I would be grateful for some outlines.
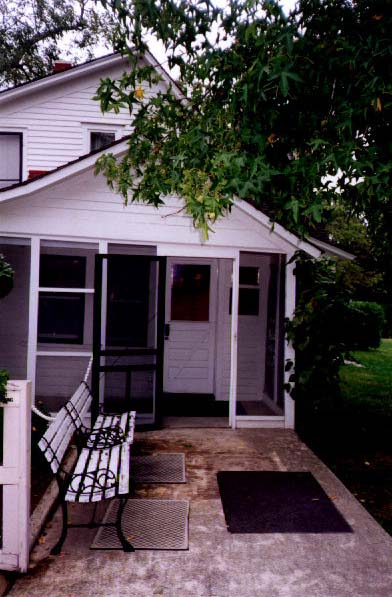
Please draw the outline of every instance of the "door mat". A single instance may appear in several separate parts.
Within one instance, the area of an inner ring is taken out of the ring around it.
[[[182,453],[157,453],[149,455],[131,457],[131,478],[134,482],[143,483],[186,483],[185,464],[185,455]]]
[[[188,550],[188,532],[189,502],[185,500],[130,499],[129,499],[124,509],[122,520],[122,528],[125,536],[132,544],[136,550]],[[122,546],[118,539],[115,527],[100,527],[91,545],[90,549],[122,550]],[[106,523],[115,521],[119,501],[113,500],[109,505],[102,522]]]
[[[351,528],[310,472],[229,471],[217,472],[219,489],[228,530],[232,533],[331,533],[352,532]]]

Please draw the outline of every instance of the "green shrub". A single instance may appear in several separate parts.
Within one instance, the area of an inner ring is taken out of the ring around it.
[[[296,352],[295,370],[290,377],[291,386],[286,388],[296,400],[299,417],[312,413],[323,412],[334,407],[334,402],[339,399],[339,369],[344,360],[344,355],[348,350],[345,323],[349,298],[344,285],[339,283],[334,260],[325,257],[317,260],[298,252],[295,257],[295,273],[297,280],[297,299],[294,320],[286,322],[286,333]],[[286,370],[293,370],[293,364],[287,361]]]
[[[7,371],[3,369],[0,369],[0,403],[4,403],[8,402],[8,400],[6,394],[6,389],[7,383],[9,379],[9,375]]]
[[[14,272],[10,265],[5,261],[4,256],[0,253],[0,298],[4,297],[12,290],[13,286],[13,282]]]
[[[355,301],[351,301],[348,307],[346,325],[347,338],[350,350],[356,349],[365,350],[369,348],[378,348],[380,345],[382,334],[385,323],[385,315],[383,307],[376,302]]]

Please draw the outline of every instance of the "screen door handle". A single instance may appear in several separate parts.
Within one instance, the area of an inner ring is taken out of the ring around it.
[[[170,334],[170,324],[166,323],[164,329],[164,336],[166,340],[169,338]]]

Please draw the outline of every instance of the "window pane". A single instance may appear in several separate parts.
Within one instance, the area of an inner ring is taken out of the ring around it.
[[[20,160],[21,138],[21,134],[4,134],[0,133],[0,189],[20,181]]]
[[[97,150],[109,145],[115,141],[115,132],[104,132],[90,132],[90,150],[93,151]]]
[[[258,286],[259,282],[259,268],[257,267],[240,266],[239,271],[239,283],[245,285]]]
[[[174,264],[172,268],[171,316],[171,320],[200,321],[209,321],[209,301],[210,279],[210,265],[205,265]]]
[[[43,255],[40,257],[40,287],[72,288],[85,288],[86,266],[86,258],[77,256],[53,255]]]
[[[74,293],[70,294],[62,293],[40,293],[39,300],[38,333],[38,342],[70,343],[83,344],[83,339],[85,294]]]

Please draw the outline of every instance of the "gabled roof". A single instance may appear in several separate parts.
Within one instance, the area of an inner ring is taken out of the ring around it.
[[[116,155],[126,152],[128,136],[115,141],[101,149],[90,152],[47,172],[35,177],[5,188],[0,189],[0,203],[16,199],[27,194],[33,193],[88,170],[94,166],[97,157],[110,150]],[[0,104],[13,100],[25,94],[54,86],[61,82],[72,80],[83,76],[87,73],[98,72],[111,66],[126,65],[127,59],[119,53],[114,53],[88,61],[70,68],[17,86],[0,92]],[[352,260],[354,256],[328,243],[311,238],[307,241],[303,241],[279,224],[274,223],[274,232],[296,247],[305,251],[314,256],[318,256],[322,252]],[[265,225],[270,226],[274,218],[267,206],[259,206],[245,200],[237,202],[241,207],[241,209]],[[147,51],[143,57],[154,67],[174,90],[178,97],[183,98],[183,93],[178,85],[156,59],[151,52]]]
[[[116,156],[126,151],[128,136],[126,136],[100,149],[92,151],[88,153],[47,172],[41,174],[31,179],[26,180],[8,187],[0,189],[0,204],[6,201],[12,200],[30,193],[32,193],[53,185],[70,177],[83,172],[94,166],[97,157],[105,153],[110,149]]]
[[[124,67],[127,63],[127,58],[117,52],[106,55],[102,57],[96,58],[74,66],[66,70],[49,74],[43,77],[38,78],[32,81],[23,83],[14,87],[0,91],[0,104],[15,99],[33,91],[49,88],[63,82],[73,80],[83,76],[87,73],[91,73],[98,72],[108,67],[124,64]],[[149,64],[155,68],[159,73],[174,90],[179,97],[183,96],[179,86],[149,50],[143,56]]]
[[[118,154],[126,149],[126,141],[131,137],[128,135],[116,140],[102,148],[97,149],[87,153],[71,161],[61,165],[53,169],[40,174],[31,178],[0,189],[0,203],[3,201],[1,194],[10,191],[31,185],[35,182],[57,173],[69,167],[84,161],[88,158],[98,156],[103,154],[110,150],[116,154],[117,146],[121,146],[121,150]],[[57,176],[55,180],[59,180]]]
[[[0,205],[9,201],[14,201],[29,195],[51,187],[56,183],[63,182],[72,177],[94,168],[97,157],[105,153],[110,149],[114,155],[120,155],[127,150],[127,137],[114,142],[109,146],[89,153],[63,165],[53,170],[31,179],[0,190]],[[305,241],[300,239],[288,231],[282,226],[278,224],[274,224],[273,232],[279,237],[283,239],[296,249],[305,251],[314,257],[320,256],[320,250]],[[251,217],[265,226],[271,229],[271,222],[269,217],[245,201],[238,201],[235,203],[240,209]]]

